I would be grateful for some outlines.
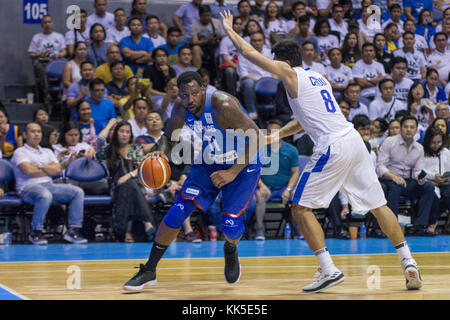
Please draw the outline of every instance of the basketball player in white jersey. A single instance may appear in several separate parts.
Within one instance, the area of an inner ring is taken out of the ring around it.
[[[304,129],[311,137],[315,145],[314,153],[305,168],[294,193],[292,213],[298,224],[308,244],[314,253],[320,265],[320,272],[317,279],[311,284],[303,288],[303,292],[318,292],[344,281],[344,275],[334,264],[325,244],[323,231],[311,209],[328,207],[335,194],[340,190],[347,196],[355,212],[366,212],[370,210],[377,219],[383,231],[388,237],[397,250],[406,279],[406,289],[418,289],[423,285],[417,265],[411,254],[395,215],[387,206],[387,202],[376,174],[373,164],[362,139],[351,123],[347,122],[333,96],[331,84],[320,74],[310,70],[301,68],[302,62],[300,47],[294,41],[282,40],[271,49],[275,56],[275,61],[268,59],[255,50],[232,29],[232,16],[228,11],[222,14],[225,29],[233,42],[245,58],[283,80],[289,102],[295,118],[281,129],[278,136],[271,136],[267,139],[269,144],[273,139],[286,137]]]

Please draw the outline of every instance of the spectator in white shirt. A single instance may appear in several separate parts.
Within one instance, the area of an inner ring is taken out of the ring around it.
[[[364,103],[360,102],[360,95],[361,89],[359,84],[355,83],[350,83],[346,88],[344,92],[344,97],[347,102],[348,102],[349,106],[349,113],[348,120],[352,120],[355,116],[359,114],[363,114],[369,117],[369,113],[368,108]]]
[[[450,51],[446,50],[448,37],[446,33],[441,32],[434,34],[434,41],[436,48],[431,55],[427,58],[427,64],[428,68],[433,68],[437,70],[439,74],[439,81],[445,86],[449,80],[450,66]]]
[[[331,85],[332,85],[333,93],[338,100],[346,88],[348,84],[354,82],[353,77],[352,70],[347,66],[342,63],[342,51],[338,48],[332,48],[329,52],[329,56],[331,63],[326,69],[326,73]]]
[[[220,64],[219,68],[223,73],[223,79],[224,89],[233,96],[237,96],[236,89],[236,83],[238,79],[236,69],[237,65],[238,51],[232,42],[230,36],[225,36],[221,41],[219,47],[219,51],[221,64]],[[242,19],[239,17],[233,17],[233,29],[236,33],[241,34],[242,26]]]
[[[131,35],[130,31],[126,24],[127,24],[127,19],[125,10],[121,8],[119,8],[114,11],[114,22],[115,22],[114,26],[108,28],[106,32],[107,34],[106,42],[109,43],[114,43],[119,44],[121,39],[122,39]]]
[[[292,19],[287,21],[287,29],[290,33],[295,34],[299,32],[299,31],[297,27],[298,22],[298,18],[307,14],[305,5],[302,1],[297,1],[292,4],[292,5],[290,10],[292,15]],[[283,6],[283,11],[286,10],[287,6]]]
[[[414,49],[419,51],[425,54],[429,54],[429,48],[428,44],[426,40],[422,35],[416,34],[415,33],[416,27],[415,22],[416,21],[408,19],[404,21],[403,26],[404,32],[412,32],[414,35],[415,40],[414,45]],[[398,42],[398,48],[401,48],[400,49],[404,47],[404,42],[403,37],[401,37]]]
[[[363,7],[361,15],[361,19],[358,20],[359,27],[361,32],[365,33],[372,41],[376,33],[383,33],[383,29],[381,27],[380,22],[375,19],[370,18],[372,15],[371,10],[368,10],[371,4],[367,3],[372,1],[367,1],[367,2],[363,4]]]
[[[316,54],[315,52],[313,43],[307,41],[302,44],[302,67],[305,69],[309,68],[310,69],[323,75],[327,77],[326,73],[325,68],[322,64],[315,61],[314,62],[314,58]]]
[[[332,11],[332,18],[328,19],[330,26],[332,31],[336,31],[340,34],[339,41],[342,42],[348,32],[348,23],[343,19],[344,17],[344,10],[343,5],[339,4],[333,4]]]
[[[392,79],[382,79],[378,85],[382,96],[374,99],[369,106],[369,116],[370,120],[374,120],[378,118],[383,118],[388,122],[395,118],[395,113],[400,110],[405,110],[407,105],[395,99],[394,94],[394,90],[395,84]]]
[[[444,32],[446,35],[447,33],[447,43],[446,50],[449,51],[450,51],[450,16],[446,18],[445,18],[442,24],[442,32]],[[433,51],[437,48],[436,47],[434,40],[435,35],[433,35],[429,43],[430,51],[434,52]],[[438,33],[441,32],[441,31],[437,31]],[[450,9],[447,11],[450,12]]]
[[[353,75],[356,81],[362,88],[361,95],[363,101],[367,104],[374,99],[376,92],[376,87],[380,81],[386,77],[384,68],[382,64],[374,60],[375,56],[375,45],[371,43],[364,43],[362,51],[362,59],[358,60],[353,67]]]
[[[87,27],[88,29],[96,23],[98,23],[104,26],[105,30],[109,28],[114,26],[114,15],[111,13],[106,11],[107,7],[107,1],[105,0],[94,0],[94,6],[95,12],[87,17]]]
[[[421,82],[417,82],[412,85],[408,94],[407,103],[407,107],[410,114],[415,117],[418,121],[418,132],[423,134],[432,122],[434,118],[433,112],[431,107],[433,104],[431,100],[425,98],[425,87]]]
[[[86,27],[87,18],[87,14],[86,10],[82,9],[80,11],[80,29],[73,29],[66,32],[65,37],[65,43],[67,52],[67,56],[71,57],[74,52],[74,47],[75,43],[80,42],[84,42],[87,44],[90,40],[89,28]]]
[[[193,56],[192,55],[192,50],[190,46],[185,45],[181,47],[180,47],[178,51],[178,63],[174,65],[170,66],[175,70],[177,77],[183,73],[183,72],[190,71],[197,71],[198,69],[192,65]]]
[[[146,33],[142,36],[148,38],[152,40],[155,49],[156,48],[166,44],[167,32],[167,28],[164,23],[160,21],[159,17],[155,15],[149,15],[146,19]],[[160,33],[161,31],[162,35]]]
[[[319,51],[318,53],[320,62],[326,66],[330,65],[330,61],[328,55],[328,51],[333,48],[339,48],[340,46],[339,40],[336,35],[330,34],[330,24],[327,19],[319,19],[315,25],[314,30],[318,44]]]
[[[265,11],[263,25],[262,25],[264,32],[266,38],[270,40],[271,44],[274,44],[276,41],[276,35],[281,35],[286,34],[289,32],[287,24],[285,20],[281,18],[279,8],[275,1],[270,1],[266,6]]]
[[[133,119],[129,119],[128,121],[131,126],[133,135],[135,137],[141,136],[146,134],[147,132],[146,121],[146,117],[148,113],[150,110],[149,105],[146,99],[140,98],[139,98],[135,100],[133,109],[135,117]]]
[[[410,79],[406,77],[407,67],[407,60],[402,57],[395,57],[392,61],[391,77],[395,84],[394,95],[396,99],[406,104],[407,102],[408,93],[410,89],[414,82]]]
[[[398,4],[394,4],[389,7],[390,18],[383,23],[381,27],[382,27],[383,31],[390,22],[397,24],[398,29],[398,33],[401,34],[405,31],[403,28],[403,21],[401,21],[402,11],[402,7]]]
[[[42,32],[35,34],[32,39],[28,49],[29,55],[33,63],[33,68],[37,90],[37,102],[45,103],[46,105],[49,101],[48,92],[48,83],[45,70],[46,66],[50,61],[63,58],[66,56],[66,49],[64,36],[58,32],[53,32],[54,26],[53,20],[49,15],[45,15],[41,21]]]
[[[82,237],[80,231],[82,227],[83,219],[84,191],[81,188],[70,185],[53,183],[52,176],[56,176],[60,174],[62,168],[54,154],[50,149],[39,147],[42,137],[41,125],[33,122],[27,124],[23,134],[26,141],[25,145],[17,149],[14,153],[12,160],[14,167],[14,173],[16,180],[16,189],[23,201],[34,206],[32,221],[32,230],[29,236],[29,241],[34,244],[43,245],[47,244],[47,240],[43,237],[42,232],[45,218],[50,207],[53,202],[60,203],[69,203],[68,231],[64,235],[64,240],[74,243],[85,243],[88,241]]]
[[[410,79],[415,80],[419,80],[425,78],[426,68],[426,61],[423,53],[419,51],[414,48],[415,39],[415,35],[411,32],[406,31],[402,36],[403,40],[403,48],[394,51],[394,56],[399,57],[397,56],[403,57],[407,60],[408,64],[407,72]]]
[[[272,75],[268,72],[260,68],[247,60],[241,53],[238,58],[237,71],[241,81],[241,90],[243,97],[244,106],[249,113],[249,116],[253,119],[257,119],[256,105],[256,97],[254,88],[256,81],[263,77],[271,77]],[[264,46],[264,35],[260,32],[256,32],[251,35],[250,44],[258,51],[269,59],[273,59],[273,56],[269,49]]]
[[[85,42],[76,42],[74,49],[74,53],[71,59],[65,64],[62,75],[62,83],[64,88],[63,92],[62,101],[65,101],[67,98],[67,92],[68,88],[72,83],[77,82],[81,80],[80,66],[83,61],[85,61],[87,54],[87,46]]]

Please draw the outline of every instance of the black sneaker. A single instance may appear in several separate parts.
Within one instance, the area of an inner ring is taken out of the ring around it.
[[[195,233],[196,232],[191,232],[187,234],[186,233],[184,237],[185,241],[189,242],[198,243],[202,242],[202,239],[198,238]]]
[[[229,242],[225,242],[224,248],[225,266],[224,272],[225,276],[225,280],[230,284],[233,284],[239,281],[241,274],[240,262],[239,260],[237,246],[227,245]]]
[[[30,234],[28,239],[29,239],[30,242],[35,245],[47,245],[48,243],[48,241],[43,237],[42,232],[43,231],[37,230],[33,230]]]
[[[156,284],[157,282],[156,277],[156,273],[147,269],[145,265],[141,264],[140,263],[139,271],[123,286],[123,290],[130,291],[140,291],[144,289],[144,287],[152,286]]]
[[[65,232],[63,238],[67,241],[76,244],[83,244],[88,242],[87,239],[83,238],[82,236],[79,228],[70,228]]]

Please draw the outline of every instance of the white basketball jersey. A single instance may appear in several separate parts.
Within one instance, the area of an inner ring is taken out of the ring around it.
[[[298,86],[298,91],[297,98],[293,99],[290,97],[288,92],[286,92],[291,108],[295,117],[313,141],[315,145],[315,150],[324,150],[339,138],[347,134],[353,129],[353,125],[345,119],[333,95],[332,88],[329,82],[320,74],[316,72],[297,67],[293,69],[297,72]]]

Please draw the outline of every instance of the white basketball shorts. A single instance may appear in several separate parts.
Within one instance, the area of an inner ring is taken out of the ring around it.
[[[359,212],[365,212],[382,206],[387,204],[383,191],[376,174],[374,166],[369,153],[359,133],[353,129],[348,134],[329,146],[326,153],[314,153],[306,165],[298,182],[294,193],[293,202],[305,207],[314,209],[319,208],[328,208],[331,201],[338,191],[342,191],[349,201],[352,206],[352,211]]]

